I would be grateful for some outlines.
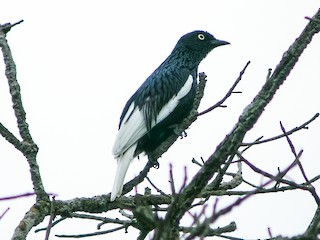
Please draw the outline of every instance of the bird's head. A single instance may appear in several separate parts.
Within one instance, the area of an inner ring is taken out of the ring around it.
[[[229,42],[221,40],[216,39],[214,36],[207,32],[197,30],[199,31],[195,31],[188,33],[181,37],[177,44],[175,48],[185,48],[202,53],[206,55],[207,54],[213,49],[216,47],[224,45],[230,44]]]

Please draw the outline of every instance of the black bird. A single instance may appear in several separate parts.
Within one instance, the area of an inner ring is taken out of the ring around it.
[[[210,51],[216,47],[228,44],[228,42],[217,39],[209,33],[204,31],[193,31],[181,37],[171,53],[167,58],[145,81],[131,97],[126,104],[120,118],[119,129],[112,151],[118,162],[118,166],[111,195],[111,202],[121,195],[125,176],[130,163],[138,155],[144,151],[147,155],[151,152],[160,144],[166,140],[169,136],[175,132],[175,127],[182,122],[184,118],[188,116],[192,108],[196,90],[197,74],[198,66]]]

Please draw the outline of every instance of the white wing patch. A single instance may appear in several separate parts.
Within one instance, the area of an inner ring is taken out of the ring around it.
[[[112,151],[112,152],[115,157],[119,157],[121,155],[132,145],[136,142],[143,136],[147,133],[147,131],[142,112],[140,111],[138,107],[134,108],[134,103],[132,103],[128,109],[127,113],[124,117],[116,138]],[[128,121],[128,119],[130,115],[130,119]]]
[[[181,99],[188,94],[191,89],[193,81],[193,77],[190,75],[187,80],[185,84],[177,94],[170,99],[168,103],[164,105],[162,109],[160,111],[157,117],[157,122],[152,122],[152,127],[166,118],[176,107]]]
[[[138,107],[134,108],[134,103],[132,103],[128,109],[127,113],[124,117],[116,138],[112,151],[113,155],[117,158],[121,155],[147,133],[147,130],[142,111],[140,111]],[[170,99],[168,103],[163,106],[158,115],[155,122],[154,120],[151,124],[151,129],[158,123],[165,119],[177,106],[180,100],[190,92],[192,85],[193,81],[193,77],[190,75],[184,85],[178,93]]]

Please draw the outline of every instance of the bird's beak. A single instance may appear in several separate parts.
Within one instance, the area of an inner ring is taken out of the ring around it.
[[[223,45],[227,45],[231,43],[228,42],[223,40],[215,39],[216,40],[212,40],[211,43],[214,47],[222,46]]]

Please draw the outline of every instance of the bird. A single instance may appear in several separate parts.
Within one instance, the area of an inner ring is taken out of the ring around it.
[[[118,164],[111,194],[110,201],[114,201],[118,197],[120,197],[123,189],[124,179],[131,161],[142,153],[148,155],[170,136],[176,133],[176,128],[188,115],[192,109],[193,103],[195,97],[198,71],[198,66],[211,50],[217,47],[229,44],[229,42],[217,39],[207,31],[197,30],[186,34],[181,37],[176,44],[171,53],[155,71],[149,76],[129,99],[125,105],[120,118],[119,126],[112,152]]]

